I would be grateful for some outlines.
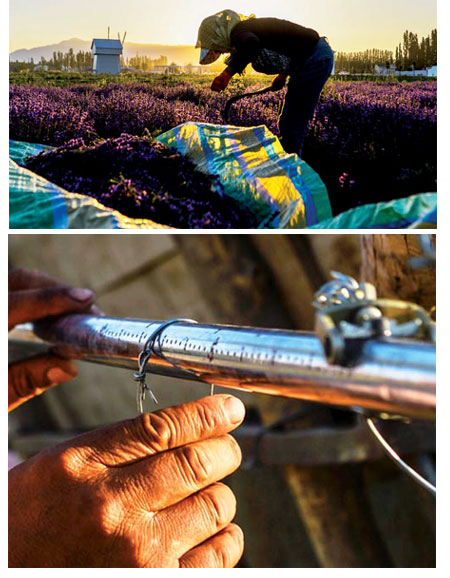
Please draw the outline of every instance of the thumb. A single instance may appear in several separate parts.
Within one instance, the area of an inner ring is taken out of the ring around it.
[[[19,362],[10,365],[8,369],[8,411],[11,411],[32,398],[43,393],[48,389],[61,383],[66,382],[74,378],[77,374],[77,367],[70,361],[52,355],[44,354]]]

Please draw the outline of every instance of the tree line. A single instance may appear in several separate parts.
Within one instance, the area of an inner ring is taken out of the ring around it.
[[[154,70],[155,66],[160,65],[165,66],[168,64],[168,60],[166,56],[161,56],[157,59],[152,59],[145,55],[141,56],[137,54],[133,57],[129,58],[126,58],[126,66],[131,67],[137,70],[141,71],[145,71]]]
[[[54,52],[52,57],[48,60],[43,57],[36,63],[32,57],[29,62],[13,61],[10,62],[10,72],[33,71],[37,65],[43,69],[46,68],[59,71],[68,70],[81,72],[92,68],[93,62],[93,58],[90,51],[80,51],[75,54],[71,47],[68,52],[64,53],[60,51]]]
[[[437,29],[433,29],[428,37],[422,37],[419,43],[418,35],[409,31],[405,31],[403,37],[403,42],[396,47],[395,56],[395,65],[398,70],[420,70],[437,64]]]
[[[353,74],[374,74],[376,65],[384,66],[388,66],[393,63],[393,52],[387,50],[371,49],[363,51],[346,53],[347,52],[337,52],[335,59],[335,67],[336,73],[343,71]]]
[[[33,71],[37,66],[43,69],[62,71],[76,71],[81,72],[92,69],[93,63],[93,58],[90,51],[79,51],[76,55],[72,49],[65,53],[60,51],[54,52],[52,57],[48,60],[43,57],[36,63],[32,57],[29,62],[13,61],[10,62],[10,72]],[[125,59],[125,64],[121,57],[121,64],[135,69],[141,71],[153,70],[156,65],[168,65],[168,57],[162,56],[156,59],[152,59],[147,56],[142,56],[137,54],[133,57]]]
[[[420,42],[417,34],[406,30],[403,35],[403,41],[395,48],[395,55],[392,51],[386,50],[373,49],[357,52],[337,52],[336,57],[336,72],[346,71],[351,74],[374,74],[376,65],[388,68],[393,65],[399,71],[420,70],[437,64],[437,29],[433,29],[428,37],[422,37]],[[54,52],[52,58],[47,61],[43,56],[38,63],[31,58],[29,62],[10,61],[10,72],[17,72],[29,70],[34,71],[36,64],[41,67],[60,71],[69,70],[81,72],[92,69],[93,59],[90,51],[79,51],[76,55],[72,49],[65,53],[60,51]],[[142,71],[152,70],[157,65],[167,65],[167,59],[164,55],[157,59],[152,59],[146,56],[136,55],[125,60],[126,66]]]
[[[376,65],[388,68],[393,64],[398,71],[421,70],[437,64],[437,29],[433,29],[428,37],[422,37],[419,42],[418,35],[409,31],[405,31],[403,35],[403,41],[396,47],[395,52],[384,50],[373,49],[360,52],[338,52],[336,55],[336,72],[345,71],[352,74],[374,74]]]

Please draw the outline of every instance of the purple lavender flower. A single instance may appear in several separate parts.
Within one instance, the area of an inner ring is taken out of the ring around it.
[[[326,84],[305,139],[304,158],[319,174],[327,186],[335,213],[355,205],[435,190],[437,157],[437,88],[435,82],[336,82]],[[139,155],[130,143],[111,143],[125,133],[139,137],[156,136],[186,121],[222,123],[221,113],[227,100],[237,89],[224,93],[212,93],[206,85],[184,82],[174,86],[129,83],[64,88],[30,86],[10,86],[10,135],[12,139],[54,145],[78,146],[70,143],[81,139],[86,145],[95,143],[99,138],[108,140],[106,147],[123,147],[131,159]],[[278,135],[277,117],[285,92],[264,94],[249,101],[240,101],[231,108],[231,123],[240,126],[266,124],[273,133]],[[344,172],[352,176],[343,184],[340,180]],[[248,86],[249,92],[262,86]],[[341,195],[343,185],[347,195]]]

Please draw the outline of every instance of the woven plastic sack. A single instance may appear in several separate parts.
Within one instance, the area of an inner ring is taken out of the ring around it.
[[[324,184],[316,172],[296,155],[285,153],[278,139],[264,126],[246,128],[199,123],[185,123],[159,136],[158,140],[190,158],[199,170],[218,177],[217,192],[222,195],[232,197],[252,211],[256,217],[260,228],[301,229],[306,228],[332,216],[327,190]]]
[[[296,156],[284,153],[278,140],[264,126],[245,129],[188,123],[161,135],[158,139],[188,155],[199,168],[217,175],[218,192],[236,197],[249,206],[260,216],[260,227],[273,228],[307,227],[314,229],[395,229],[420,228],[434,229],[437,225],[437,193],[426,193],[392,201],[359,207],[332,218],[327,192],[321,180],[313,170]],[[27,157],[52,148],[42,145],[10,141],[10,229],[169,229],[150,220],[131,219],[100,204],[92,198],[68,192],[17,164],[22,163]],[[227,150],[221,149],[222,142]]]
[[[333,218],[324,221],[312,227],[312,229],[400,229],[419,228],[433,229],[437,228],[437,193],[424,193],[405,198],[376,204],[366,205],[352,209]]]
[[[38,175],[18,165],[16,161],[23,162],[26,157],[37,154],[43,150],[51,150],[51,147],[26,143],[11,141],[10,146],[9,175],[10,188],[9,197],[10,229],[153,229],[168,228],[148,220],[131,219],[102,205],[92,198],[68,192]]]

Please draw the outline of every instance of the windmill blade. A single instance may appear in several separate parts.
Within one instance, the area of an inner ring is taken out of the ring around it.
[[[122,41],[122,46],[124,45],[127,34],[127,31],[125,31]]]

